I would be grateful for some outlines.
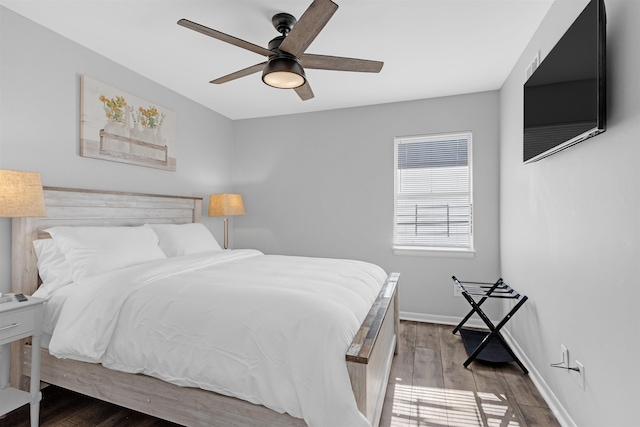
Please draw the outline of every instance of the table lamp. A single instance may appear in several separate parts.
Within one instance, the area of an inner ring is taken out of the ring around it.
[[[241,194],[214,194],[210,196],[208,216],[224,216],[224,249],[228,249],[228,216],[244,215],[245,211]]]
[[[0,170],[0,217],[39,217],[46,216],[44,197],[40,174],[32,172],[26,172],[7,170]]]
[[[7,170],[0,170],[0,217],[35,217],[46,216],[44,197],[41,182],[40,174],[36,173]]]

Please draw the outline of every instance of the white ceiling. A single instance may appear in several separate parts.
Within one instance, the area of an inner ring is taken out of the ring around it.
[[[436,97],[499,89],[552,4],[553,0],[334,0],[340,8],[308,49],[309,53],[377,60],[385,62],[380,74],[306,70],[307,77],[316,97],[302,102],[294,91],[271,88],[262,83],[260,72],[222,85],[210,85],[210,80],[264,61],[264,57],[176,25],[178,19],[185,18],[264,47],[278,34],[271,24],[272,14],[285,11],[299,18],[312,0],[0,0],[0,4],[158,83],[232,119],[252,118]]]

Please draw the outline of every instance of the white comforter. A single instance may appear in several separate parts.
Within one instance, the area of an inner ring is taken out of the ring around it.
[[[103,274],[77,284],[64,305],[48,349],[55,356],[102,364],[106,367],[128,372],[143,373],[183,386],[193,386],[240,398],[305,420],[311,426],[369,426],[368,422],[357,409],[346,368],[345,353],[386,278],[385,272],[375,265],[357,261],[265,255],[256,250],[233,250],[186,256],[152,262]]]

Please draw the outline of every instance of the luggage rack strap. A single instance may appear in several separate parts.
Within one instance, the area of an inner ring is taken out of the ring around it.
[[[481,282],[461,281],[454,276],[452,278],[461,291],[470,294],[468,295],[498,298],[520,299],[523,296],[519,293],[500,278],[494,283]]]

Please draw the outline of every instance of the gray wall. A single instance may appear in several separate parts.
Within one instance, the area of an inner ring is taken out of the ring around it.
[[[538,50],[543,58],[577,15],[585,1],[560,0],[556,2],[501,91],[325,112],[233,122],[17,15],[0,6],[0,168],[39,171],[45,185],[202,196],[231,189],[243,193],[248,214],[233,219],[232,247],[254,247],[269,253],[356,258],[378,263],[388,271],[402,271],[400,310],[419,319],[449,321],[467,312],[467,304],[451,292],[450,275],[490,281],[501,274],[531,299],[510,323],[510,332],[550,390],[578,425],[637,425],[640,375],[636,361],[639,345],[640,177],[640,100],[638,51],[640,4],[637,0],[608,0],[609,127],[606,133],[532,165],[522,165],[522,87],[526,66]],[[393,255],[391,247],[393,203],[393,137],[470,129],[474,134],[475,258],[469,259]],[[174,173],[79,157],[79,79],[82,73],[178,112],[178,171]],[[579,390],[572,373],[551,369],[548,364],[558,361],[560,343],[586,366],[586,390]],[[0,293],[10,289],[10,219],[0,219]],[[222,221],[206,217],[202,217],[221,241]]]
[[[510,331],[574,422],[581,426],[640,426],[640,372],[638,366],[640,331],[639,289],[640,241],[640,145],[640,68],[639,29],[640,3],[636,0],[606,0],[608,23],[608,127],[605,133],[538,162],[527,165],[522,164],[522,90],[526,67],[538,50],[543,59],[587,2],[562,0],[554,3],[544,21],[501,90],[500,199],[501,261],[503,274],[531,299],[508,325]],[[571,362],[577,359],[585,366],[586,389],[578,388],[575,373],[551,368],[550,364],[559,361],[561,343],[569,349]]]
[[[242,217],[235,218],[234,235],[236,246],[256,248],[268,253],[361,259],[379,264],[387,271],[401,271],[400,309],[407,317],[446,321],[465,315],[468,307],[462,298],[453,296],[451,276],[455,275],[468,280],[496,280],[499,275],[498,162],[498,92],[487,92],[460,96],[314,113],[235,121],[235,139],[233,147],[233,179],[235,189],[243,194],[247,213]],[[473,259],[426,256],[397,256],[392,253],[394,137],[453,131],[473,131],[473,158],[475,241],[476,253]]]
[[[203,210],[208,208],[208,194],[232,190],[231,163],[231,146],[233,139],[233,126],[230,120],[22,17],[0,6],[0,168],[40,172],[44,186],[54,186],[197,196],[204,197]],[[79,157],[80,77],[84,74],[130,93],[176,111],[178,118],[177,141],[177,173],[87,158]],[[10,288],[10,219],[2,218],[0,222],[0,292],[8,292]],[[208,218],[205,211],[203,219],[222,242],[222,219]]]

